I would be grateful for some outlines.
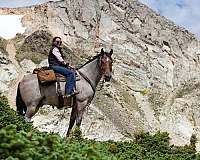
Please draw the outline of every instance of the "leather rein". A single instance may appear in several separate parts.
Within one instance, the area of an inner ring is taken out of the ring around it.
[[[91,99],[91,101],[94,97],[96,90],[96,88],[91,81],[87,76],[77,69],[76,71],[89,83],[93,91],[93,95]]]

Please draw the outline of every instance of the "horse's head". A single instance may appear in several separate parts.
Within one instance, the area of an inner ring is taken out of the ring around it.
[[[104,77],[105,82],[106,81],[110,81],[110,80],[112,77],[112,63],[113,61],[111,56],[112,56],[113,51],[111,48],[110,52],[104,52],[103,47],[101,50],[100,62],[101,72]]]

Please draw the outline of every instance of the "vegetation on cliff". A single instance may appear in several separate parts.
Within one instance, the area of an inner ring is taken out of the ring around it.
[[[3,64],[8,64],[10,62],[8,58],[8,52],[6,51],[6,47],[7,43],[6,40],[0,37],[0,65]]]
[[[49,49],[51,45],[51,41],[52,37],[51,34],[45,31],[36,31],[24,39],[23,43],[18,47],[17,48],[17,52],[16,57],[18,61],[22,61],[24,59],[31,59],[33,62],[38,63],[47,57],[49,50]]]
[[[136,140],[133,142],[114,142],[112,141],[102,142],[80,138],[79,134],[74,138],[65,139],[56,134],[50,133],[42,133],[33,127],[32,124],[26,122],[9,107],[6,97],[0,95],[0,159],[15,160],[19,159],[22,160],[31,159],[35,160],[42,159],[57,159],[61,160],[68,159],[78,159],[76,160],[85,159],[98,159],[96,160],[105,159],[124,159],[128,160],[139,159],[143,160],[148,159],[160,159],[158,160],[164,159],[179,160],[192,159],[190,160],[198,159],[198,154],[196,154],[195,147],[196,137],[194,136],[191,137],[191,144],[181,147],[171,146],[169,143],[169,138],[168,133],[161,133],[159,132],[154,135],[147,133],[141,133],[136,136]]]
[[[51,47],[53,37],[50,32],[49,32],[46,30],[38,30],[26,37],[22,36],[23,35],[18,35],[15,40],[16,41],[16,45],[17,51],[16,57],[19,62],[23,60],[24,59],[29,59],[33,61],[34,63],[39,64],[40,62],[48,57],[49,51]],[[66,60],[67,61],[71,62],[71,61],[75,63],[78,62],[79,59],[75,56],[69,48],[64,45],[63,46],[63,53],[65,54]]]
[[[5,53],[3,54],[7,54],[6,48],[7,42],[6,44],[6,40],[4,40],[4,39],[0,37],[0,52]]]

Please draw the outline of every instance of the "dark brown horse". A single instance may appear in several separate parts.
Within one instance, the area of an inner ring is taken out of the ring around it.
[[[112,67],[112,60],[111,56],[113,52],[113,49],[109,52],[105,52],[101,48],[101,53],[97,55],[92,59],[85,63],[84,65],[77,69],[77,74],[79,74],[80,80],[76,82],[76,89],[80,92],[76,96],[72,108],[70,119],[69,127],[67,133],[68,136],[76,120],[76,125],[80,128],[82,117],[86,107],[90,104],[94,96],[96,88],[102,76],[103,76],[105,81],[110,81],[111,77]],[[39,108],[46,104],[54,106],[58,106],[58,95],[56,92],[56,84],[54,83],[50,85],[46,86],[42,86],[42,85],[38,83],[37,75],[31,74],[27,74],[29,75],[25,75],[21,82],[19,84],[16,99],[17,112],[22,115],[25,115],[25,119],[29,122],[34,115],[35,115]],[[65,82],[61,82],[61,89],[64,95]]]

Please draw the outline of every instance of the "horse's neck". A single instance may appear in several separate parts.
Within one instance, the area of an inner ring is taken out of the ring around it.
[[[94,87],[96,87],[98,84],[102,76],[100,72],[100,67],[98,63],[98,59],[95,59],[95,60],[91,62],[79,69],[79,72],[80,70],[82,74],[83,73],[91,82]]]

